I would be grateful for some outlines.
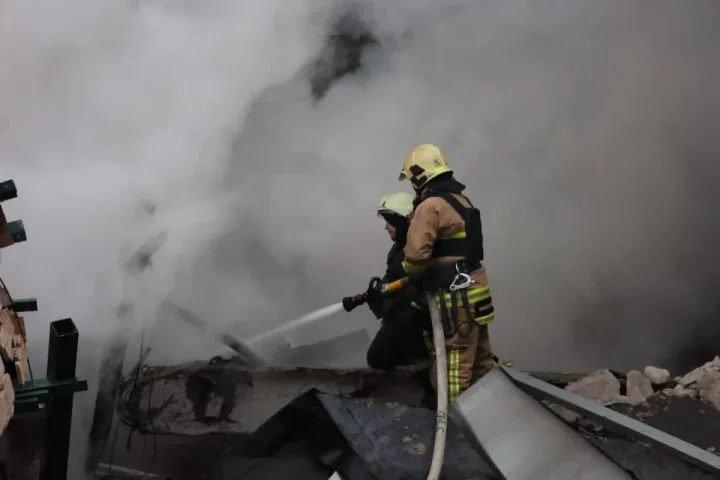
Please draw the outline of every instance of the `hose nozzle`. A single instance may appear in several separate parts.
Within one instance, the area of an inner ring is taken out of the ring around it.
[[[360,294],[355,296],[343,297],[342,302],[343,308],[348,312],[350,312],[359,306],[364,304],[367,300],[367,294]]]
[[[342,299],[342,304],[344,309],[349,312],[361,305],[366,304],[373,291],[373,299],[377,296],[383,297],[391,295],[407,287],[410,283],[410,279],[406,277],[392,282],[381,284],[379,278],[376,277],[371,280],[368,291],[358,295],[346,297]]]

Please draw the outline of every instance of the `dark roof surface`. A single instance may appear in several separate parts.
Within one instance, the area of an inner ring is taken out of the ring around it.
[[[356,399],[310,391],[296,399],[268,421],[255,433],[239,440],[218,465],[213,480],[265,480],[270,478],[327,479],[336,471],[348,480],[389,479],[421,480],[426,478],[432,453],[435,417],[434,411],[395,403],[376,402],[371,399]],[[647,480],[713,479],[719,477],[702,472],[663,452],[601,430],[589,431],[582,432],[594,445],[638,479]],[[448,480],[478,480],[499,478],[450,423],[444,472]],[[706,419],[707,409],[670,399],[666,405],[647,406],[657,412],[654,420],[659,427],[665,417],[680,415],[679,421],[687,425],[698,425]],[[700,428],[686,430],[684,439],[697,444],[709,433]],[[693,432],[700,434],[699,442],[694,441]]]
[[[326,480],[337,470],[346,480],[398,480],[425,480],[431,459],[435,421],[435,411],[398,404],[375,403],[372,399],[356,399],[311,391],[297,398],[265,424],[255,433],[238,441],[228,455],[219,462],[214,480],[266,480],[270,478],[319,479]],[[448,434],[444,472],[448,479],[469,480],[484,480],[499,479],[459,433],[458,429],[451,425]]]

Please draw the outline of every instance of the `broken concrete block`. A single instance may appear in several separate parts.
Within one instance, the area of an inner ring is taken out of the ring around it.
[[[652,383],[657,385],[667,383],[670,378],[670,372],[667,370],[652,366],[646,366],[643,373]]]
[[[620,381],[607,369],[598,370],[578,380],[567,385],[565,390],[583,397],[584,398],[595,401],[604,405],[616,403],[625,403],[625,399],[620,394]]]
[[[715,409],[720,410],[720,373],[713,372],[711,373],[706,373],[697,384],[698,396],[704,401],[712,405]]]
[[[672,389],[668,388],[663,390],[663,394],[668,396],[683,397],[689,397],[694,398],[697,396],[697,392],[695,389],[686,387],[682,385],[678,384]]]
[[[688,386],[697,383],[706,375],[710,373],[720,373],[720,357],[715,357],[715,359],[694,370],[690,372],[680,379],[679,379],[678,383],[683,386]]]
[[[640,372],[635,370],[633,370],[627,373],[626,394],[629,404],[633,405],[637,405],[646,401],[646,399],[654,393],[652,386],[652,382]]]

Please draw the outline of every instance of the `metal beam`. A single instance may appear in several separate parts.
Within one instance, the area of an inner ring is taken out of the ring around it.
[[[13,298],[10,306],[14,311],[18,313],[29,312],[34,312],[38,310],[38,304],[36,298]]]
[[[22,386],[15,387],[15,414],[28,413],[44,409],[50,399],[55,395],[66,395],[88,390],[87,381],[73,378],[65,381],[51,382],[45,379],[29,381]]]
[[[720,474],[720,457],[641,422],[621,414],[594,402],[551,385],[510,368],[499,366],[515,384],[527,393],[537,399],[546,400],[569,409],[610,429],[628,435],[636,440],[643,440],[653,444],[660,448],[709,473]]]

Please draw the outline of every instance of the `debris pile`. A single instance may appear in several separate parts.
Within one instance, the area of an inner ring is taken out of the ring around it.
[[[605,369],[593,372],[565,386],[565,390],[596,402],[712,452],[720,452],[720,440],[716,433],[720,427],[720,356],[683,376],[673,378],[667,370],[651,366],[646,367],[642,372],[634,370],[624,374]],[[553,411],[566,421],[587,432],[601,432],[602,427],[559,405],[547,404]]]
[[[643,372],[633,370],[624,375],[607,369],[597,370],[578,380],[566,385],[565,390],[606,406],[621,404],[636,406],[646,402],[650,397],[660,394],[667,396],[685,396],[699,399],[720,411],[720,356],[681,377],[670,378],[670,371],[652,366],[647,366]]]

